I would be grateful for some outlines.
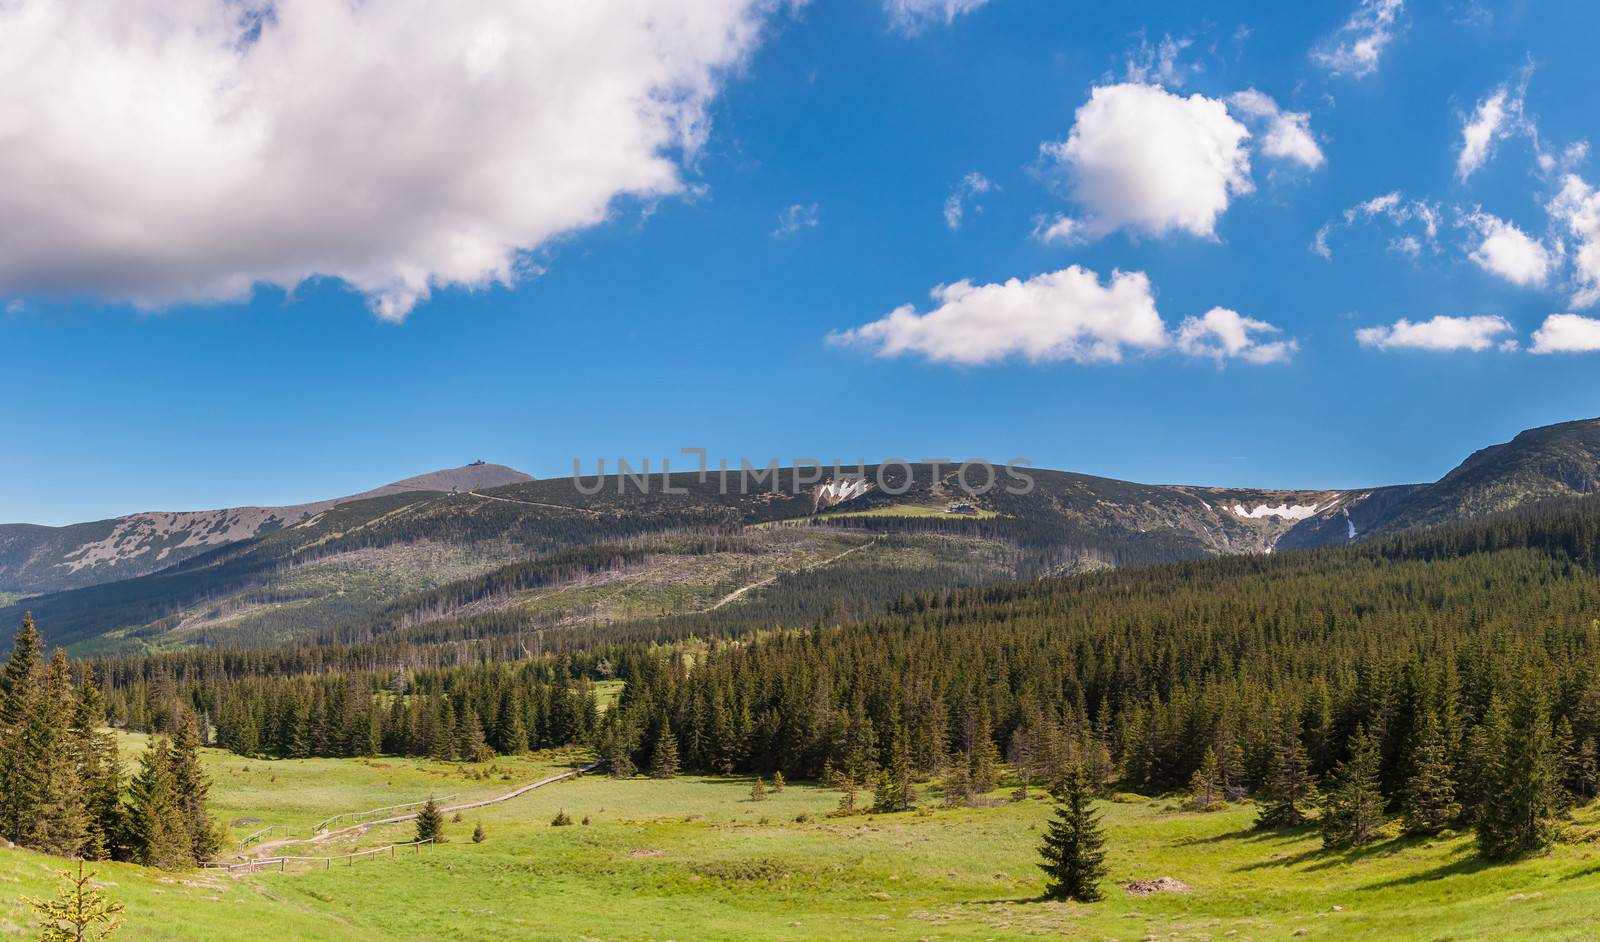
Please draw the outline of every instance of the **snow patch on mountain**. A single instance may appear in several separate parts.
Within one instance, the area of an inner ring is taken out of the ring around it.
[[[864,478],[843,478],[833,480],[818,486],[814,491],[813,513],[836,506],[864,495],[872,489],[873,485]]]
[[[1235,503],[1231,509],[1238,516],[1250,519],[1261,519],[1267,517],[1276,517],[1297,520],[1307,519],[1319,512],[1319,505],[1282,504],[1274,506],[1262,504],[1247,510],[1243,505]]]

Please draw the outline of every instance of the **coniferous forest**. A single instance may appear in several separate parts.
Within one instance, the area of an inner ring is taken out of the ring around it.
[[[254,757],[410,755],[463,762],[565,744],[591,744],[614,774],[745,773],[873,791],[880,809],[906,808],[913,781],[942,780],[948,801],[992,789],[1004,764],[1021,783],[1060,791],[1081,775],[1091,789],[1159,793],[1195,789],[1196,802],[1255,797],[1264,829],[1318,822],[1330,848],[1370,842],[1383,820],[1398,819],[1410,834],[1473,826],[1483,856],[1508,859],[1558,840],[1565,810],[1600,794],[1600,504],[1578,500],[1360,547],[1211,560],[903,597],[881,616],[863,622],[763,631],[732,639],[583,644],[516,660],[439,660],[425,644],[188,652],[68,662],[49,658],[31,621],[24,623],[3,677],[3,828],[15,843],[68,855],[111,856],[177,867],[204,860],[217,849],[193,752],[201,741]],[[102,722],[159,734],[130,781],[122,782]],[[620,701],[601,714],[594,684],[623,680]]]

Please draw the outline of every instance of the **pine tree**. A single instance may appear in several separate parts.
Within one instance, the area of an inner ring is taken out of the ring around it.
[[[1047,875],[1045,898],[1091,902],[1100,899],[1099,883],[1107,873],[1104,863],[1104,838],[1097,815],[1090,807],[1091,789],[1086,772],[1077,765],[1067,776],[1063,790],[1057,796],[1054,814],[1039,850],[1042,861],[1039,866]]]
[[[1583,741],[1578,747],[1570,774],[1569,787],[1582,804],[1593,800],[1600,791],[1600,754],[1595,737],[1591,736]]]
[[[463,762],[476,762],[485,761],[492,756],[487,744],[480,718],[476,710],[469,706],[462,715],[458,725],[457,757]]]
[[[198,862],[205,863],[211,860],[220,848],[221,841],[208,807],[210,781],[201,766],[198,753],[199,737],[195,717],[186,713],[179,721],[172,740],[171,761],[173,781],[180,809],[190,838],[193,855]]]
[[[944,805],[951,808],[964,807],[971,804],[973,799],[973,790],[970,774],[970,765],[963,756],[957,755],[951,757],[942,785],[944,796]]]
[[[1406,784],[1402,799],[1403,825],[1407,833],[1417,835],[1434,834],[1450,825],[1462,813],[1451,776],[1451,762],[1440,724],[1430,712],[1422,720],[1412,758],[1412,776]]]
[[[1477,843],[1480,854],[1490,859],[1503,859],[1543,849],[1554,840],[1555,819],[1562,803],[1547,702],[1540,681],[1529,671],[1521,678],[1508,719],[1508,733],[1504,738],[1496,764],[1487,774],[1487,789],[1477,823]]]
[[[650,776],[656,778],[670,778],[679,774],[679,764],[678,743],[669,723],[663,719],[651,759]]]
[[[775,793],[780,793],[784,790],[785,784],[785,780],[782,771],[774,771],[772,786],[771,790]]]
[[[473,843],[483,843],[486,839],[486,833],[481,822],[476,822],[472,836]]]
[[[83,860],[78,860],[76,873],[62,871],[63,884],[53,900],[31,898],[27,900],[33,910],[40,932],[38,939],[42,942],[101,942],[113,936],[121,925],[120,914],[125,910],[122,903],[109,900],[94,882],[94,871],[85,872]]]
[[[15,636],[11,654],[0,677],[0,834],[17,844],[24,842],[25,830],[36,817],[39,794],[34,758],[25,745],[25,724],[42,692],[42,641],[30,613],[25,615],[21,626]]]
[[[24,845],[58,856],[75,857],[82,851],[89,828],[84,785],[76,760],[76,753],[69,733],[74,696],[64,652],[58,649],[45,671],[44,683],[29,715],[24,720],[20,745],[33,780],[36,798],[33,821],[23,823]]]
[[[1326,797],[1320,822],[1324,846],[1330,848],[1346,848],[1364,845],[1374,840],[1383,821],[1384,800],[1381,788],[1381,756],[1378,744],[1363,726],[1351,741],[1351,756],[1334,770],[1334,785]]]
[[[832,786],[842,792],[839,803],[834,812],[830,812],[830,816],[846,816],[858,814],[857,804],[859,791],[861,786],[860,782],[848,772],[843,770],[837,770],[832,773]]]
[[[430,841],[437,843],[444,843],[444,819],[434,799],[430,796],[418,814],[416,820],[416,833],[415,840],[419,842]]]
[[[1306,810],[1314,800],[1315,788],[1310,776],[1309,759],[1298,734],[1291,725],[1281,732],[1281,739],[1273,751],[1271,765],[1265,788],[1264,800],[1256,820],[1256,828],[1269,829],[1300,826],[1307,821]]]
[[[1471,727],[1464,739],[1464,746],[1456,757],[1457,797],[1463,807],[1463,819],[1476,822],[1481,816],[1486,799],[1494,787],[1494,778],[1504,759],[1506,746],[1511,733],[1508,711],[1501,696],[1496,693],[1491,696],[1481,722]]]
[[[1209,811],[1221,806],[1224,801],[1224,786],[1215,749],[1208,746],[1201,764],[1191,779],[1190,786],[1193,806],[1200,811]]]
[[[74,704],[71,732],[76,770],[83,785],[87,827],[82,854],[89,859],[109,859],[116,849],[116,843],[123,831],[121,796],[121,769],[114,738],[100,729],[104,708],[102,697],[93,680],[89,678],[80,687]]]
[[[767,788],[762,778],[758,776],[752,786],[750,792],[750,800],[758,802],[765,801],[768,797]]]
[[[188,820],[184,817],[174,780],[169,743],[164,737],[157,737],[141,756],[139,768],[131,782],[128,807],[126,812],[134,859],[144,865],[169,870],[179,870],[193,867],[195,861]]]

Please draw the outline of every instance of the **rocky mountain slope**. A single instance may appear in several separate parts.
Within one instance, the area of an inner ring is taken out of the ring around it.
[[[194,515],[187,529],[156,520],[143,538],[124,517],[124,541],[61,528],[56,570],[86,581],[110,571],[134,576],[37,595],[0,610],[0,622],[31,608],[52,626],[52,637],[95,648],[200,643],[266,643],[320,637],[363,639],[408,632],[443,638],[467,632],[685,617],[805,623],[843,610],[872,611],[904,593],[1099,568],[1340,545],[1414,526],[1442,524],[1545,499],[1600,492],[1600,419],[1526,431],[1509,443],[1482,450],[1435,484],[1315,491],[1140,484],[1064,472],[1030,469],[1032,488],[1017,494],[1005,482],[977,497],[958,490],[956,469],[921,465],[863,469],[869,488],[788,468],[753,484],[686,473],[650,479],[648,492],[624,478],[493,481],[527,477],[507,468],[476,466],[403,481],[364,495],[251,516],[241,510]],[[71,568],[98,551],[106,559]]]
[[[19,593],[47,592],[128,578],[156,571],[220,546],[243,541],[310,518],[336,505],[394,494],[419,491],[446,492],[496,487],[531,480],[530,476],[508,467],[484,463],[418,475],[357,494],[298,505],[271,507],[252,506],[200,511],[156,511],[61,527],[20,524],[0,524],[0,591]]]

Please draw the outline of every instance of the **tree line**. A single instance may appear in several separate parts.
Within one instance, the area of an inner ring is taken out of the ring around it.
[[[209,782],[198,761],[199,735],[192,715],[181,716],[171,736],[156,737],[140,758],[134,776],[125,781],[114,737],[104,728],[105,709],[99,688],[91,678],[77,678],[60,648],[46,661],[44,641],[30,616],[25,616],[0,677],[0,835],[15,845],[65,857],[128,860],[166,869],[184,869],[211,859],[221,844],[207,805]]]

